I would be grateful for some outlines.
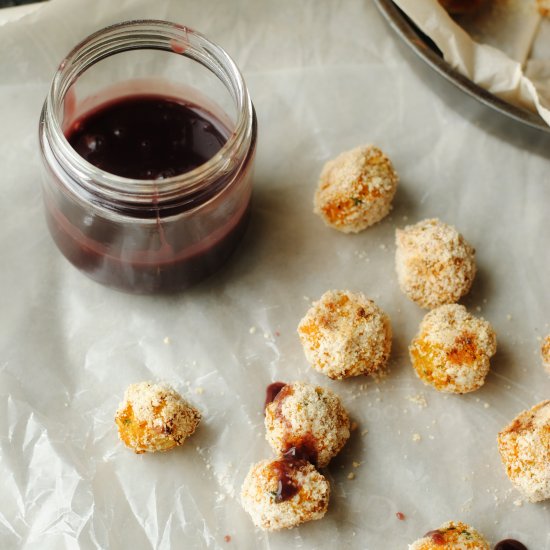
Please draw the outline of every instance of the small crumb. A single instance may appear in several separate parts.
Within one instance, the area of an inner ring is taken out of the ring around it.
[[[256,328],[255,326],[251,326],[249,329],[249,333],[251,334],[255,334],[257,329]]]
[[[264,335],[263,335],[265,339],[269,339],[270,338],[270,334],[268,332],[264,332]]]
[[[397,512],[396,515],[397,519],[401,521],[405,520],[406,516],[401,512]]]
[[[362,431],[361,434],[362,435],[364,436],[365,435],[369,433],[368,429],[366,429]]]
[[[412,396],[408,396],[407,399],[413,403],[417,404],[419,407],[423,408],[427,407],[427,402],[423,394],[419,394]]]
[[[511,314],[507,314],[506,319],[509,321],[511,321],[513,317],[512,316]]]
[[[276,330],[278,331],[274,331],[276,332],[274,333],[276,337],[279,337],[280,335],[280,331]]]
[[[434,440],[436,438],[432,435],[430,435],[428,436],[430,440]]]
[[[521,507],[523,505],[523,501],[520,499],[516,499],[518,500],[513,501],[513,504],[518,507]]]
[[[194,392],[199,395],[204,393],[204,388],[200,387],[196,387],[198,388],[195,388]]]
[[[354,468],[358,468],[361,464],[360,462],[354,461],[353,460],[352,465]]]
[[[476,306],[476,310],[477,312],[481,312],[482,310],[483,309],[479,306]]]
[[[164,344],[169,344],[171,343],[171,339],[167,336],[163,339]]]
[[[224,537],[224,541],[227,543],[231,542],[231,536],[229,535],[225,535]]]
[[[402,221],[408,221],[408,216],[404,215],[402,218]]]
[[[350,430],[353,431],[357,430],[358,426],[357,422],[354,421],[351,423]]]
[[[66,401],[64,404],[64,407],[68,407],[69,405]]]
[[[381,250],[386,250],[387,248],[388,247],[384,244],[380,244],[379,246]]]
[[[348,473],[347,477],[350,481],[351,480],[355,479],[355,473],[351,472],[349,473]]]
[[[421,440],[421,435],[417,433],[416,433],[412,435],[412,441],[417,442]]]
[[[309,302],[310,301],[310,297],[304,295],[303,298],[304,300]]]
[[[484,408],[488,409],[489,407],[490,409],[490,404],[486,402],[484,404]]]

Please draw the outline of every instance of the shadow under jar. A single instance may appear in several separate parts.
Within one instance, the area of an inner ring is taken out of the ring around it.
[[[76,46],[60,64],[41,114],[39,134],[44,169],[43,196],[49,230],[59,249],[71,263],[98,282],[130,293],[171,292],[181,290],[213,273],[227,260],[243,235],[248,220],[257,129],[256,116],[241,73],[223,49],[186,27],[163,21],[144,20],[121,23],[95,33]]]

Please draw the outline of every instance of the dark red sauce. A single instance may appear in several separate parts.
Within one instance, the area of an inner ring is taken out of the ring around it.
[[[406,518],[406,516],[401,512],[396,512],[396,516],[400,521],[404,521]]]
[[[516,540],[512,539],[506,539],[497,543],[493,550],[528,550],[527,547],[520,542]]]
[[[221,149],[227,140],[229,132],[209,113],[197,106],[162,97],[152,96],[136,96],[119,99],[102,106],[74,122],[66,132],[67,139],[80,156],[102,170],[120,176],[135,179],[163,179],[190,171],[205,163]]]
[[[286,383],[280,382],[273,382],[267,386],[266,391],[266,396],[264,406],[264,410],[272,402],[273,402],[276,397],[279,393],[286,385]]]
[[[275,502],[278,503],[288,500],[298,493],[301,487],[299,483],[293,480],[293,476],[305,463],[305,461],[288,458],[284,458],[271,463],[271,468],[277,476],[278,484],[277,489],[274,495]]]
[[[135,293],[172,292],[188,287],[215,272],[229,257],[239,243],[248,223],[250,207],[250,181],[256,142],[256,127],[254,118],[253,138],[248,154],[242,163],[221,174],[206,191],[201,191],[199,202],[177,202],[163,205],[161,212],[154,200],[137,211],[125,203],[114,202],[110,206],[114,213],[127,217],[125,222],[113,222],[107,217],[92,214],[54,187],[45,193],[46,217],[50,231],[60,250],[71,263],[97,281],[112,287]],[[70,125],[66,135],[79,154],[104,171],[136,179],[161,179],[190,170],[207,161],[222,147],[229,137],[229,130],[211,114],[189,103],[159,96],[132,96],[108,103],[85,115]],[[213,200],[220,191],[231,184],[231,191],[223,194],[223,202],[211,202],[204,215],[175,218],[200,204]],[[146,225],[141,221],[148,218],[154,221]],[[54,180],[58,177],[52,172],[49,176]]]
[[[310,462],[314,465],[317,465],[318,457],[318,441],[312,434],[307,433],[300,437],[292,437],[289,433],[285,440],[285,445],[283,451],[283,456],[293,459],[302,459]]]
[[[445,540],[444,536],[442,532],[438,530],[433,530],[428,532],[423,536],[431,538],[433,543],[437,545],[445,545]]]

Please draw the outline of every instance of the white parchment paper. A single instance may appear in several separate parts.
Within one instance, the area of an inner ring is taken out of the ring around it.
[[[475,16],[459,17],[454,21],[437,0],[395,0],[395,2],[438,47],[449,64],[477,84],[499,97],[515,105],[536,111],[550,125],[550,89],[547,76],[550,72],[550,61],[548,35],[550,22],[542,21],[537,11],[535,0],[500,0],[496,2],[488,2],[485,8]],[[537,61],[531,61],[532,51]],[[540,53],[544,51],[544,58],[540,59]]]
[[[303,548],[399,549],[450,518],[469,522],[493,541],[515,536],[533,550],[550,549],[550,506],[524,503],[506,479],[496,448],[496,433],[519,412],[550,396],[550,378],[541,368],[538,337],[550,331],[550,295],[548,138],[488,111],[432,73],[395,40],[371,2],[357,1],[167,1],[51,0],[34,14],[0,28],[0,227],[0,316],[0,548],[50,549]],[[78,40],[108,23],[142,17],[166,18],[196,28],[224,47],[242,68],[258,113],[260,134],[251,225],[242,245],[224,270],[177,298],[139,297],[118,293],[93,283],[67,263],[50,240],[42,214],[37,126],[40,109],[58,62]],[[500,346],[485,386],[472,395],[446,397],[420,384],[410,366],[406,349],[424,313],[399,292],[394,271],[394,228],[433,215],[457,226],[477,249],[479,275],[465,304],[494,323]],[[300,379],[329,386],[339,394],[359,428],[327,472],[333,491],[329,512],[323,520],[269,536],[255,528],[239,504],[240,486],[251,464],[272,454],[264,438],[262,410],[265,386],[274,380]],[[295,330],[308,305],[330,287],[362,290],[391,315],[395,337],[389,376],[379,385],[365,378],[333,383],[307,367]],[[312,213],[312,196],[322,163],[344,150],[371,141],[389,153],[402,179],[392,216],[356,237],[326,229]],[[165,454],[136,456],[118,441],[113,416],[127,384],[147,379],[168,381],[201,409],[204,420],[196,434],[182,448]]]

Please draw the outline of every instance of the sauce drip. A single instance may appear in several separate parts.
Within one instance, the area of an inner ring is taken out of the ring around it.
[[[314,465],[317,465],[318,455],[317,447],[318,443],[317,439],[310,433],[307,433],[300,437],[292,437],[289,435],[285,441],[285,446],[283,452],[284,457],[292,459],[305,460],[310,462]]]
[[[437,545],[445,545],[445,540],[444,536],[442,532],[438,530],[433,530],[428,532],[423,536],[425,537],[429,537],[431,538],[433,543]]]
[[[527,547],[520,542],[516,540],[512,539],[506,539],[497,543],[494,550],[528,550]]]
[[[301,485],[293,479],[293,475],[305,464],[305,461],[288,458],[283,458],[272,463],[271,467],[277,477],[278,483],[277,490],[274,494],[275,503],[280,503],[289,500],[299,492]]]
[[[266,391],[266,396],[264,406],[264,411],[271,402],[273,402],[282,389],[286,386],[286,383],[280,382],[273,382],[267,386]]]

